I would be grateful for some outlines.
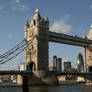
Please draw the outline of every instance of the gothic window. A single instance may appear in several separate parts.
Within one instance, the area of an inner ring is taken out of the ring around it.
[[[35,19],[34,21],[34,25],[36,25]]]

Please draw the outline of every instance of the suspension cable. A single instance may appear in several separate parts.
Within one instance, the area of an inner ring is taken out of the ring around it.
[[[22,41],[10,50],[6,52],[1,55],[0,54],[0,59],[6,56],[7,54],[8,56],[8,52],[9,53],[20,46],[23,42],[24,44],[25,39]]]
[[[0,65],[1,65],[11,60],[17,56],[28,47],[37,36],[36,34],[33,38],[27,41],[25,39],[22,41],[20,43],[10,50],[1,55],[0,56]],[[26,42],[25,43],[25,41],[26,41]],[[12,57],[12,55],[13,55],[13,56]]]

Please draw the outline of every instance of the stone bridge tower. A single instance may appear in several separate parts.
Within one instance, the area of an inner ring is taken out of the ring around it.
[[[26,65],[29,65],[30,62],[34,62],[35,68],[35,70],[39,71],[40,70],[48,71],[48,49],[49,51],[48,42],[48,37],[49,25],[49,21],[47,16],[46,19],[42,18],[39,13],[39,10],[37,9],[36,8],[35,13],[33,18],[30,22],[29,24],[28,19],[26,20],[25,27],[25,37],[27,41],[33,37],[33,36],[37,34],[37,38],[34,39],[31,45],[30,45],[26,48],[25,59]]]
[[[58,80],[55,76],[54,74],[56,74],[56,71],[55,73],[48,71],[48,58],[49,60],[48,56],[50,55],[48,55],[49,45],[48,47],[49,43],[48,45],[49,41],[49,35],[48,37],[49,29],[49,21],[47,16],[46,19],[42,18],[39,13],[39,10],[37,9],[36,8],[35,13],[33,18],[30,22],[29,24],[28,19],[26,20],[25,27],[25,37],[26,41],[30,40],[31,39],[36,35],[38,36],[32,41],[32,45],[31,43],[26,49],[25,54],[25,62],[26,66],[30,67],[32,61],[34,63],[35,69],[33,68],[34,69],[31,76],[30,74],[28,75],[20,76],[19,74],[18,79],[18,80],[17,84],[20,85],[24,84],[23,83],[23,79],[26,79],[28,81],[28,85],[38,85],[49,84],[53,85],[52,84],[56,85],[58,84]]]
[[[92,72],[92,46],[91,44],[89,48],[89,46],[86,48],[84,48],[84,56],[85,54],[84,58],[85,56],[85,62],[84,63],[85,67],[84,65],[85,72]],[[90,30],[87,37],[84,35],[84,38],[87,39],[92,40],[92,27],[91,25]]]

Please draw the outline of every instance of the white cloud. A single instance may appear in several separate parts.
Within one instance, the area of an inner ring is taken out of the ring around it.
[[[16,3],[20,3],[20,0],[15,0]]]
[[[29,9],[27,6],[18,4],[18,5],[13,6],[12,9],[13,11],[17,10],[22,11],[30,10]]]
[[[13,0],[13,4],[15,4],[11,6],[11,9],[14,11],[24,11],[29,10],[28,6],[27,6],[24,4],[23,4],[22,0]]]
[[[68,33],[71,31],[72,31],[72,25],[70,25],[66,23],[70,16],[71,15],[66,15],[63,20],[55,21],[52,25],[50,29],[50,31],[58,32],[61,33],[59,32]]]
[[[8,34],[8,38],[12,38],[12,34]]]

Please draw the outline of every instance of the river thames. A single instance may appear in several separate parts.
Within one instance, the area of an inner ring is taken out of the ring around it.
[[[74,85],[67,85],[53,86],[33,86],[29,88],[29,92],[92,92],[92,85],[78,84]],[[3,86],[0,87],[0,92],[23,92],[21,87],[15,87],[5,86],[1,87]]]

